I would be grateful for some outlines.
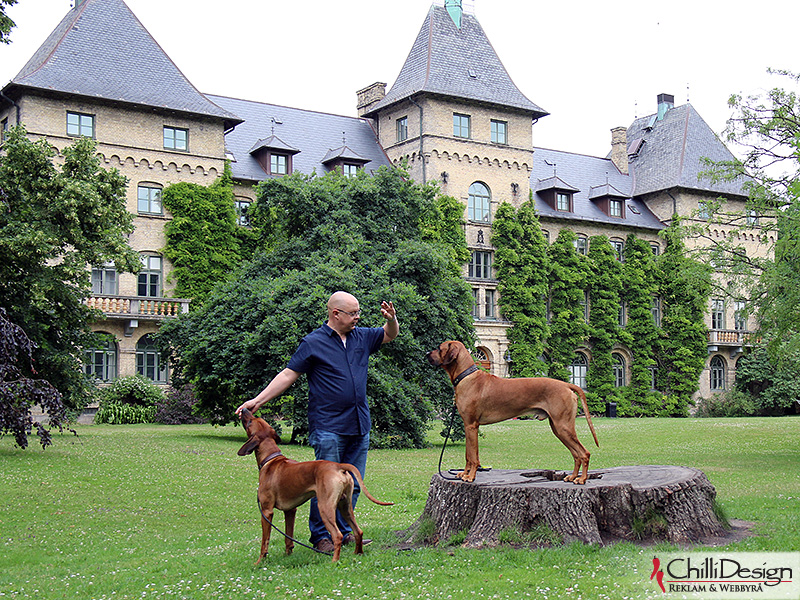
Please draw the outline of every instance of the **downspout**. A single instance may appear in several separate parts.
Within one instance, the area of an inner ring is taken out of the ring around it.
[[[668,191],[666,191],[667,195],[672,199],[673,205],[673,211],[670,222],[674,222],[675,219],[677,214],[677,201],[675,197]]]
[[[427,180],[426,175],[426,169],[425,158],[423,150],[423,110],[422,106],[415,101],[413,97],[409,97],[409,101],[413,104],[419,108],[419,153],[422,163],[422,183],[425,184]]]
[[[21,110],[20,106],[14,101],[10,98],[4,94],[2,90],[0,90],[0,98],[7,102],[12,106],[16,108],[16,114],[15,116],[16,120],[15,125],[20,125]]]

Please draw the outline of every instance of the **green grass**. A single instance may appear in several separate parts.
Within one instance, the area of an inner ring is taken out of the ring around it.
[[[283,539],[273,533],[270,555],[255,569],[261,533],[256,498],[256,459],[235,454],[245,438],[240,426],[77,426],[80,438],[57,436],[55,446],[41,452],[33,443],[27,451],[14,448],[10,437],[0,438],[0,598],[148,599],[153,598],[360,598],[580,598],[589,599],[658,598],[662,594],[649,580],[653,554],[673,547],[641,548],[630,543],[601,548],[575,544],[537,550],[517,549],[512,545],[491,550],[468,550],[455,546],[399,551],[395,531],[409,527],[423,511],[431,477],[436,469],[442,441],[437,432],[431,432],[432,449],[402,451],[372,450],[369,459],[366,487],[379,499],[395,501],[395,507],[376,506],[362,497],[356,514],[366,536],[376,540],[360,558],[347,547],[339,564],[299,546],[290,558],[283,555]],[[592,468],[641,464],[677,464],[702,469],[717,489],[718,504],[728,518],[753,521],[755,535],[726,548],[732,551],[799,551],[800,501],[800,418],[698,419],[597,419],[595,423],[601,448],[593,448]],[[484,428],[480,443],[482,464],[499,468],[571,468],[571,457],[542,422],[530,420],[506,422]],[[464,443],[446,449],[444,468],[463,467]],[[284,454],[299,460],[313,458],[310,448],[283,445]],[[298,538],[307,539],[307,507],[298,513]],[[579,435],[586,444],[591,439],[584,421],[579,423]]]

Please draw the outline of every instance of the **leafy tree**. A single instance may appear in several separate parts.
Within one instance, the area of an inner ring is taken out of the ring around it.
[[[549,248],[549,256],[551,263],[550,290],[550,311],[551,315],[550,336],[548,343],[550,368],[549,376],[567,381],[570,374],[568,368],[574,359],[576,349],[588,340],[589,327],[585,310],[587,275],[586,257],[579,255],[575,249],[576,234],[569,229],[562,229],[556,240]]]
[[[797,375],[800,371],[800,359],[796,356],[784,360],[777,368],[770,356],[764,344],[757,344],[747,350],[737,363],[736,390],[748,394],[756,413],[767,414],[782,414],[796,411],[800,395],[800,380]]]
[[[711,276],[710,267],[689,255],[680,235],[680,226],[676,222],[662,233],[666,240],[666,250],[657,260],[658,285],[663,303],[662,336],[660,346],[657,388],[666,394],[665,413],[674,416],[686,416],[693,394],[698,390],[698,382],[704,368],[707,357],[707,329],[704,318],[711,292]]]
[[[6,15],[6,7],[16,4],[17,0],[0,0],[0,43],[6,44],[10,43],[10,39],[9,35],[11,30],[15,27],[15,23]]]
[[[492,226],[492,243],[495,248],[495,264],[499,281],[500,305],[503,316],[513,323],[507,334],[510,342],[509,347],[515,376],[538,376],[546,372],[547,366],[542,360],[549,331],[546,310],[546,298],[548,293],[549,265],[547,254],[547,243],[540,227],[533,201],[522,204],[517,212],[509,203],[502,203],[496,213]]]
[[[617,391],[614,378],[612,352],[615,343],[618,338],[620,299],[622,289],[621,264],[617,259],[615,251],[606,235],[600,235],[590,238],[588,257],[589,266],[588,287],[590,306],[590,344],[592,348],[592,356],[587,375],[587,386],[591,391],[587,398],[590,410],[602,411],[606,402],[611,402]]]
[[[43,449],[52,443],[51,429],[64,430],[67,419],[66,412],[61,395],[47,380],[35,377],[36,373],[32,358],[35,346],[22,329],[8,319],[6,309],[0,306],[0,435],[12,434],[18,447],[26,448],[28,444],[28,437],[35,427]],[[49,422],[45,425],[33,419],[30,407],[34,405],[40,405]]]
[[[177,282],[175,293],[177,297],[192,298],[192,309],[201,305],[215,284],[226,279],[239,265],[242,259],[241,240],[250,234],[248,230],[239,226],[234,205],[233,185],[229,166],[226,165],[224,174],[209,186],[205,186],[183,182],[168,186],[163,192],[162,198],[164,206],[169,210],[173,217],[165,229],[167,243],[163,254],[172,261],[174,269],[171,275]]]
[[[86,266],[114,262],[118,271],[137,272],[141,266],[139,255],[129,247],[126,235],[133,230],[132,217],[125,208],[125,179],[117,170],[102,170],[94,141],[87,138],[78,139],[60,153],[59,167],[54,163],[59,151],[45,140],[31,141],[22,126],[9,130],[0,159],[0,278],[0,307],[5,307],[9,319],[25,331],[33,344],[33,364],[62,395],[67,407],[80,408],[89,400],[92,389],[82,370],[84,348],[95,346],[98,338],[89,330],[89,324],[98,318],[99,312],[86,307],[85,300],[91,291],[90,273]]]
[[[383,321],[377,308],[381,300],[394,300],[401,325],[401,335],[372,358],[367,388],[373,417],[372,441],[379,446],[418,447],[426,445],[427,423],[432,415],[449,413],[453,393],[444,374],[428,365],[424,354],[445,339],[461,339],[472,345],[474,336],[470,307],[472,302],[471,290],[461,276],[452,247],[442,241],[455,231],[462,214],[447,211],[435,201],[435,188],[417,185],[398,170],[380,169],[374,176],[361,172],[353,179],[334,172],[321,177],[298,174],[266,180],[257,189],[258,199],[248,212],[262,250],[231,279],[214,289],[200,310],[168,323],[160,331],[161,342],[173,349],[173,375],[177,385],[193,383],[200,412],[214,422],[231,422],[236,405],[255,395],[287,362],[302,337],[326,320],[325,304],[332,291],[343,290],[358,296],[363,312],[361,325],[380,326]],[[266,410],[286,416],[293,426],[293,435],[302,437],[306,424],[307,384],[302,377],[287,395]],[[450,215],[450,221],[437,223],[435,215]]]

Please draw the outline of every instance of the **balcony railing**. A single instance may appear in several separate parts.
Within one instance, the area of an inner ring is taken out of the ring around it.
[[[752,344],[753,342],[757,341],[752,331],[742,330],[731,330],[709,329],[708,334],[709,344],[721,346],[740,346]]]
[[[190,300],[174,298],[151,298],[98,295],[94,295],[87,298],[86,303],[89,307],[100,310],[109,318],[137,318],[158,320],[177,316],[188,312]]]

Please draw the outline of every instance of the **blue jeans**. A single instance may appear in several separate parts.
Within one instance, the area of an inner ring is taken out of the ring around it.
[[[309,434],[309,443],[314,449],[316,459],[353,464],[364,478],[369,442],[369,433],[363,436],[357,435],[342,435],[322,430],[316,429]],[[311,534],[311,543],[315,544],[323,538],[330,538],[330,535],[324,525],[319,514],[317,499],[315,496],[311,501],[309,520],[309,527]],[[345,537],[352,530],[343,519],[337,509],[337,526]],[[354,509],[361,489],[356,480],[352,502]]]

